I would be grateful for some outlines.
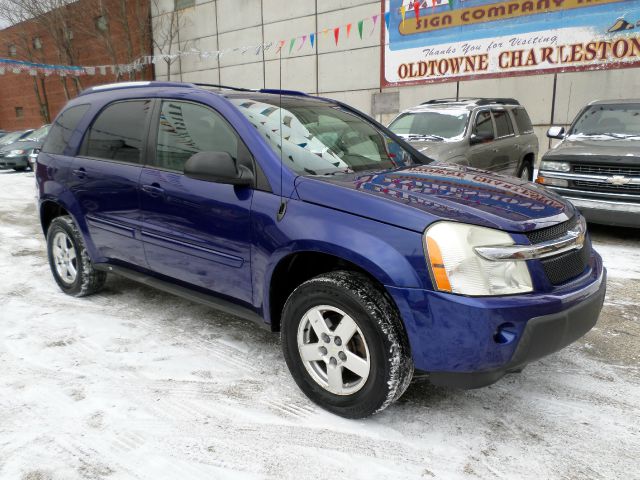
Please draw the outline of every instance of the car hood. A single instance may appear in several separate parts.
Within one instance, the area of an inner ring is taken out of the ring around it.
[[[550,160],[567,158],[579,156],[581,160],[588,162],[592,157],[595,161],[597,158],[608,157],[624,161],[625,158],[634,157],[640,157],[640,139],[613,139],[606,137],[596,137],[596,139],[569,137],[561,142],[553,149],[548,151],[544,156],[544,160]]]
[[[5,146],[0,149],[0,153],[6,154],[13,150],[21,149],[26,150],[30,150],[34,148],[39,148],[42,146],[42,142],[36,141],[17,141]]]
[[[460,146],[460,141],[418,140],[410,141],[408,143],[425,156],[438,161],[446,160],[456,155],[456,149]]]
[[[541,186],[513,178],[467,167],[438,162],[431,164],[384,171],[342,175],[335,177],[299,177],[296,181],[297,192],[301,200],[344,211],[412,230],[421,232],[434,221],[445,219],[516,232],[522,232],[545,227],[567,220],[575,215],[575,209],[570,203]]]

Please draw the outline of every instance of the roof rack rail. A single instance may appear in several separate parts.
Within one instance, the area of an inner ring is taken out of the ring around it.
[[[259,90],[260,93],[275,94],[291,95],[304,96],[308,96],[308,94],[304,92],[300,91],[293,90],[277,89],[269,89],[265,88]]]
[[[177,87],[188,88],[193,86],[193,84],[187,83],[163,81],[130,81],[126,82],[116,82],[90,87],[84,90],[79,94],[80,96],[93,93],[112,90],[129,88],[158,87]]]
[[[199,82],[195,82],[191,84],[193,85],[203,87],[213,87],[223,89],[227,89],[237,91],[255,92],[259,90],[254,89],[250,89],[219,84],[205,83]]]
[[[464,97],[457,99],[453,98],[433,99],[422,103],[422,105],[438,104],[447,103],[463,103],[474,104],[480,106],[496,104],[501,105],[520,105],[519,101],[515,99],[511,98],[472,98]]]

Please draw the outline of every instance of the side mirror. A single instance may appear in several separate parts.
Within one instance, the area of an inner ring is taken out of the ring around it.
[[[563,139],[565,136],[565,128],[560,126],[553,126],[548,129],[547,133],[547,137],[553,139]]]
[[[475,145],[488,142],[494,140],[494,135],[492,134],[483,134],[473,133],[470,138],[470,143],[471,145]]]
[[[184,167],[184,174],[190,178],[211,182],[241,186],[251,186],[254,182],[254,176],[250,169],[242,165],[237,165],[236,161],[226,152],[216,152],[206,151],[195,154],[188,159]]]

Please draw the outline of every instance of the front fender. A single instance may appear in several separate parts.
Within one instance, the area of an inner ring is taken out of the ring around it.
[[[422,234],[317,205],[290,199],[284,219],[280,222],[267,213],[276,211],[279,200],[277,196],[257,192],[254,201],[254,231],[258,236],[253,243],[256,247],[253,257],[254,302],[257,307],[261,307],[266,320],[269,321],[269,295],[272,278],[277,266],[287,257],[295,253],[312,252],[328,254],[356,265],[384,285],[405,288],[432,288],[422,246]]]

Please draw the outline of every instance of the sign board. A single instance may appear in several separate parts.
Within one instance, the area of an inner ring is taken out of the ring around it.
[[[382,0],[383,8],[389,12],[389,29],[383,32],[382,86],[408,85],[494,77],[571,71],[622,68],[640,66],[640,0],[517,0],[507,1],[485,0]]]

